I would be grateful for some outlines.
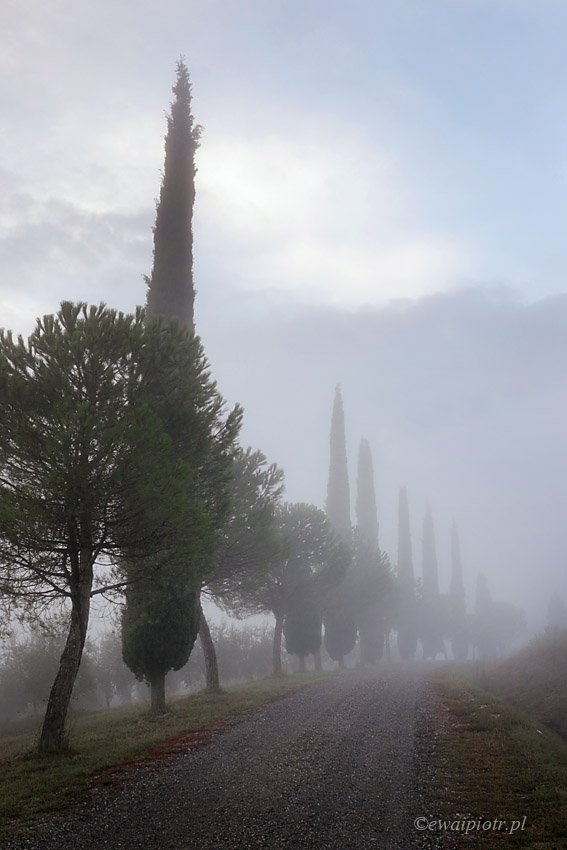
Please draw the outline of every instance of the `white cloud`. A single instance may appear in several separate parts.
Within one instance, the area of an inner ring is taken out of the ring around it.
[[[353,132],[320,125],[315,132],[294,132],[292,142],[273,137],[254,139],[237,137],[209,140],[199,155],[199,216],[205,239],[222,243],[227,252],[244,250],[247,260],[242,286],[251,291],[277,289],[303,301],[356,306],[366,303],[381,303],[393,297],[412,297],[428,291],[448,288],[456,279],[474,274],[474,259],[469,248],[452,238],[423,227],[423,202],[404,179],[400,164],[392,152],[379,150]]]

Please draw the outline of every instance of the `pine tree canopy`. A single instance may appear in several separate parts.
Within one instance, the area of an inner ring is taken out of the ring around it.
[[[200,343],[191,333],[176,324],[146,323],[143,310],[131,317],[107,308],[64,303],[56,316],[44,316],[27,343],[0,330],[0,394],[3,402],[0,423],[0,540],[4,586],[23,596],[44,599],[71,595],[71,560],[87,547],[92,555],[91,567],[105,559],[139,561],[152,554],[169,555],[173,541],[192,550],[211,545],[215,531],[206,509],[228,512],[228,494],[215,489],[223,480],[228,487],[232,445],[240,425],[241,411],[237,408],[223,419],[224,403],[210,377]]]

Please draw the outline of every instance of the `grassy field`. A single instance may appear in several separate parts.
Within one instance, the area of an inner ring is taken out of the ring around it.
[[[567,630],[554,629],[542,634],[508,659],[489,666],[482,671],[480,684],[487,689],[492,691],[538,717],[541,721],[567,739]]]
[[[442,736],[439,743],[447,775],[438,779],[445,788],[443,817],[454,824],[475,819],[483,824],[496,820],[506,822],[505,826],[485,831],[472,827],[466,836],[463,827],[447,831],[447,847],[467,847],[489,850],[511,848],[530,848],[534,850],[556,850],[567,845],[567,743],[537,720],[497,696],[482,689],[454,670],[446,669],[435,677],[435,688],[445,714],[447,734]],[[522,824],[511,834],[513,822]]]
[[[172,700],[170,713],[161,718],[152,717],[145,705],[113,709],[83,716],[72,721],[69,737],[69,751],[59,756],[39,756],[33,753],[36,733],[28,732],[0,738],[0,844],[29,831],[41,820],[67,810],[86,796],[90,787],[120,781],[121,776],[148,762],[165,758],[188,747],[195,747],[207,742],[215,732],[236,721],[242,714],[295,691],[309,683],[329,675],[320,673],[306,673],[277,678],[266,678],[213,695],[204,692]]]

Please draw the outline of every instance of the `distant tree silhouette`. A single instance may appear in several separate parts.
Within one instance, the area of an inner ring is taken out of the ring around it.
[[[397,587],[398,600],[397,623],[397,642],[399,655],[403,660],[408,660],[414,657],[417,646],[417,615],[415,595],[415,586],[407,488],[402,486],[399,495]]]
[[[451,646],[453,657],[456,661],[462,662],[467,659],[469,646],[469,630],[466,609],[466,605],[459,537],[456,524],[453,520],[451,531],[451,573],[449,603]]]
[[[344,412],[341,388],[337,384],[333,406],[330,436],[330,459],[326,506],[326,513],[332,527],[349,548],[352,544],[352,532],[350,512],[350,494],[348,474]],[[325,600],[323,618],[325,630],[324,637],[325,647],[331,658],[338,662],[339,666],[344,666],[344,658],[356,645],[357,630],[354,612],[354,590],[352,585],[351,576],[347,573],[340,585],[332,589]]]
[[[374,469],[371,448],[369,443],[366,439],[362,439],[359,445],[356,508],[356,516],[359,539],[362,544],[377,549],[379,544],[378,533],[379,528],[375,490]]]
[[[330,458],[326,505],[325,510],[332,527],[340,536],[346,545],[350,545],[352,537],[350,506],[350,493],[348,473],[344,411],[342,395],[340,385],[337,385],[334,399],[331,422],[330,439]]]
[[[367,439],[360,442],[358,462],[356,510],[357,525],[354,538],[354,555],[352,571],[355,585],[355,608],[360,646],[360,664],[376,664],[384,652],[386,606],[391,603],[391,581],[389,559],[378,547],[378,521],[374,480],[374,473],[371,449]]]
[[[421,636],[424,658],[435,659],[438,654],[446,654],[443,638],[444,628],[444,607],[439,593],[438,568],[434,527],[431,509],[428,503],[423,524],[422,575],[423,579],[421,617]]]
[[[547,626],[550,628],[557,628],[562,629],[567,628],[567,607],[563,599],[557,595],[551,597],[548,608],[547,621]]]
[[[285,503],[275,510],[279,542],[266,570],[256,571],[244,570],[234,575],[234,580],[226,583],[227,591],[219,599],[226,610],[239,616],[268,612],[274,613],[275,621],[273,648],[274,674],[282,674],[281,643],[287,616],[292,617],[288,634],[292,653],[296,651],[301,661],[301,653],[306,651],[307,645],[313,647],[310,651],[316,651],[317,637],[305,639],[305,635],[314,633],[318,626],[320,643],[320,616],[313,618],[313,611],[303,610],[300,601],[304,597],[313,603],[313,610],[320,611],[321,600],[325,599],[335,585],[340,582],[350,561],[350,553],[330,525],[324,513],[313,505],[302,503]],[[300,626],[301,613],[305,614],[306,623]]]

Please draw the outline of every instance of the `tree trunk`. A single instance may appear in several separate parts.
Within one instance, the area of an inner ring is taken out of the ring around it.
[[[69,631],[63,652],[61,656],[59,669],[50,692],[38,746],[39,753],[60,752],[64,745],[65,723],[75,681],[81,660],[88,626],[92,580],[91,552],[82,552],[80,569],[82,574],[78,588],[73,592],[72,599],[71,619]]]
[[[299,671],[303,673],[304,672],[306,672],[306,659],[304,655],[300,655],[299,657],[298,655],[299,663]]]
[[[165,688],[165,672],[160,672],[151,677],[150,682],[151,704],[151,714],[161,715],[166,713]]]
[[[344,656],[340,656],[337,660],[338,665],[339,669],[343,670],[346,667],[345,662]]]
[[[220,686],[218,664],[216,652],[208,624],[199,601],[199,636],[204,655],[206,671],[206,689],[209,691],[220,691]]]
[[[313,654],[314,658],[314,669],[317,671],[322,671],[323,668],[322,665],[321,650],[319,649]]]
[[[275,622],[273,642],[273,676],[279,676],[283,675],[281,652],[281,645],[283,629],[283,623],[284,619],[282,614],[277,614],[275,617]]]

